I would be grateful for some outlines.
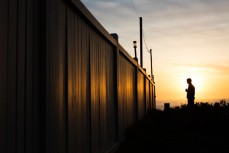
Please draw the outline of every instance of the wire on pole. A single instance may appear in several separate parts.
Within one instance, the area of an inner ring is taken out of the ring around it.
[[[130,0],[133,8],[137,16],[139,17],[139,14],[132,0]]]

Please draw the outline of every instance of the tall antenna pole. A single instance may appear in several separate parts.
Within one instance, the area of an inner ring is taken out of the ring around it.
[[[142,43],[143,45],[142,40],[143,40],[142,37],[142,17],[140,17],[140,66],[143,67],[143,46]]]

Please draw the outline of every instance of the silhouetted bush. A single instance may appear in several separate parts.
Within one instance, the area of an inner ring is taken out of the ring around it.
[[[153,110],[147,114],[141,122],[139,122],[129,129],[127,139],[125,144],[119,149],[117,153],[129,153],[127,152],[136,153],[152,152],[156,153],[159,152],[163,153],[165,152],[188,153],[186,152],[195,153],[204,153],[229,152],[228,140],[229,134],[229,104],[224,100],[212,104],[205,102],[201,102],[195,103],[194,107],[188,107],[187,105],[183,105],[170,108],[170,111]]]

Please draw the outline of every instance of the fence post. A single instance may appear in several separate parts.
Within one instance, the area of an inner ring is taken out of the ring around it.
[[[136,97],[136,102],[135,100],[136,104],[136,108],[135,106],[136,112],[136,116],[135,114],[136,120],[137,122],[138,120],[138,116],[139,118],[138,113],[139,113],[138,108],[139,107],[138,104],[139,103],[138,98],[138,64],[135,69],[135,91],[134,89]]]
[[[114,96],[115,100],[115,138],[117,142],[119,139],[119,119],[118,112],[119,110],[118,103],[119,105],[118,100],[119,100],[118,93],[119,93],[118,91],[119,79],[118,81],[119,77],[119,55],[120,57],[119,52],[118,37],[119,36],[115,33],[112,33],[111,35],[117,42],[115,47],[116,47],[114,59],[114,68],[115,74],[114,78],[115,90]]]
[[[146,78],[147,80],[146,68],[143,68],[145,74],[144,75],[144,108],[145,106],[144,110],[145,109],[144,111],[146,114],[147,110],[147,100],[146,95],[147,97],[146,92]]]

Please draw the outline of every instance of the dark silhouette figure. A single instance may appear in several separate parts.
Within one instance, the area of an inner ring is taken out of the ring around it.
[[[188,85],[189,83],[188,89],[184,90],[187,92],[188,106],[192,107],[193,106],[194,106],[195,92],[195,87],[193,86],[191,78],[188,78],[187,81]]]

